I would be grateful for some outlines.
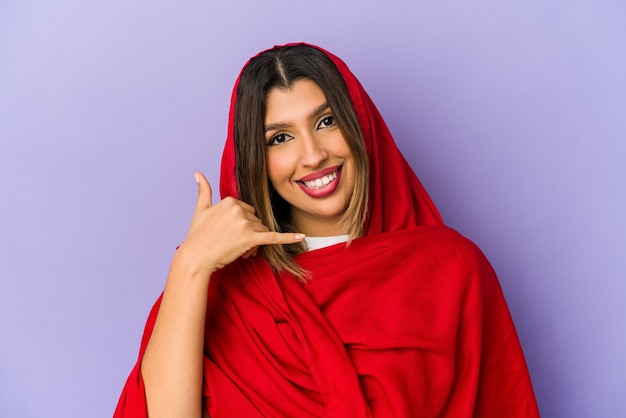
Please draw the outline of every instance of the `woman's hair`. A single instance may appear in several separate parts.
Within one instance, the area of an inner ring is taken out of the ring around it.
[[[252,205],[261,221],[272,231],[285,232],[296,232],[291,222],[290,205],[275,191],[268,178],[266,166],[266,145],[264,127],[267,95],[274,88],[290,90],[296,81],[306,79],[315,82],[322,90],[351,152],[355,165],[355,188],[342,220],[351,240],[362,235],[368,199],[368,159],[358,120],[345,83],[338,69],[326,54],[315,48],[305,45],[296,45],[269,50],[252,59],[242,72],[236,94],[234,122],[235,169],[240,199]],[[294,262],[293,256],[306,250],[303,243],[288,245],[269,245],[261,247],[261,252],[276,272],[287,271],[300,278],[306,277],[306,272]]]

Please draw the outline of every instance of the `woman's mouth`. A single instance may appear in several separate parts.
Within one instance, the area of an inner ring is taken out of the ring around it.
[[[335,172],[318,179],[310,181],[303,181],[304,185],[308,188],[313,189],[321,188],[327,185],[336,179],[338,174],[336,170]]]
[[[327,196],[334,192],[338,186],[341,175],[341,170],[342,166],[337,166],[319,171],[319,172],[308,175],[297,181],[297,183],[304,192],[309,196],[318,198]]]

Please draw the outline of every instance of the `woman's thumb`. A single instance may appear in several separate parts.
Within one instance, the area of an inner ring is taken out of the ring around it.
[[[194,175],[196,181],[198,185],[198,197],[196,207],[196,211],[209,208],[212,206],[212,190],[210,185],[208,181],[204,175],[200,172],[195,172]]]

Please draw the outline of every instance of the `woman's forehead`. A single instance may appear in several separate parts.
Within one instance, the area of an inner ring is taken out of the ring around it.
[[[304,79],[296,81],[289,89],[274,88],[270,91],[266,100],[266,109],[264,121],[266,129],[275,125],[283,125],[314,117],[328,108],[326,97],[324,93],[316,83],[310,80]]]

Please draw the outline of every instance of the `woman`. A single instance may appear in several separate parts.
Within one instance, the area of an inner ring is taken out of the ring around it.
[[[137,363],[126,384],[114,416],[209,416],[456,417],[534,417],[538,414],[525,361],[497,280],[487,260],[471,242],[444,226],[438,212],[397,148],[377,109],[345,64],[332,54],[310,45],[294,44],[268,50],[248,61],[235,87],[221,173],[221,201],[212,207],[210,186],[202,174],[196,173],[200,193],[189,234],[174,256],[164,293],[150,313]]]

